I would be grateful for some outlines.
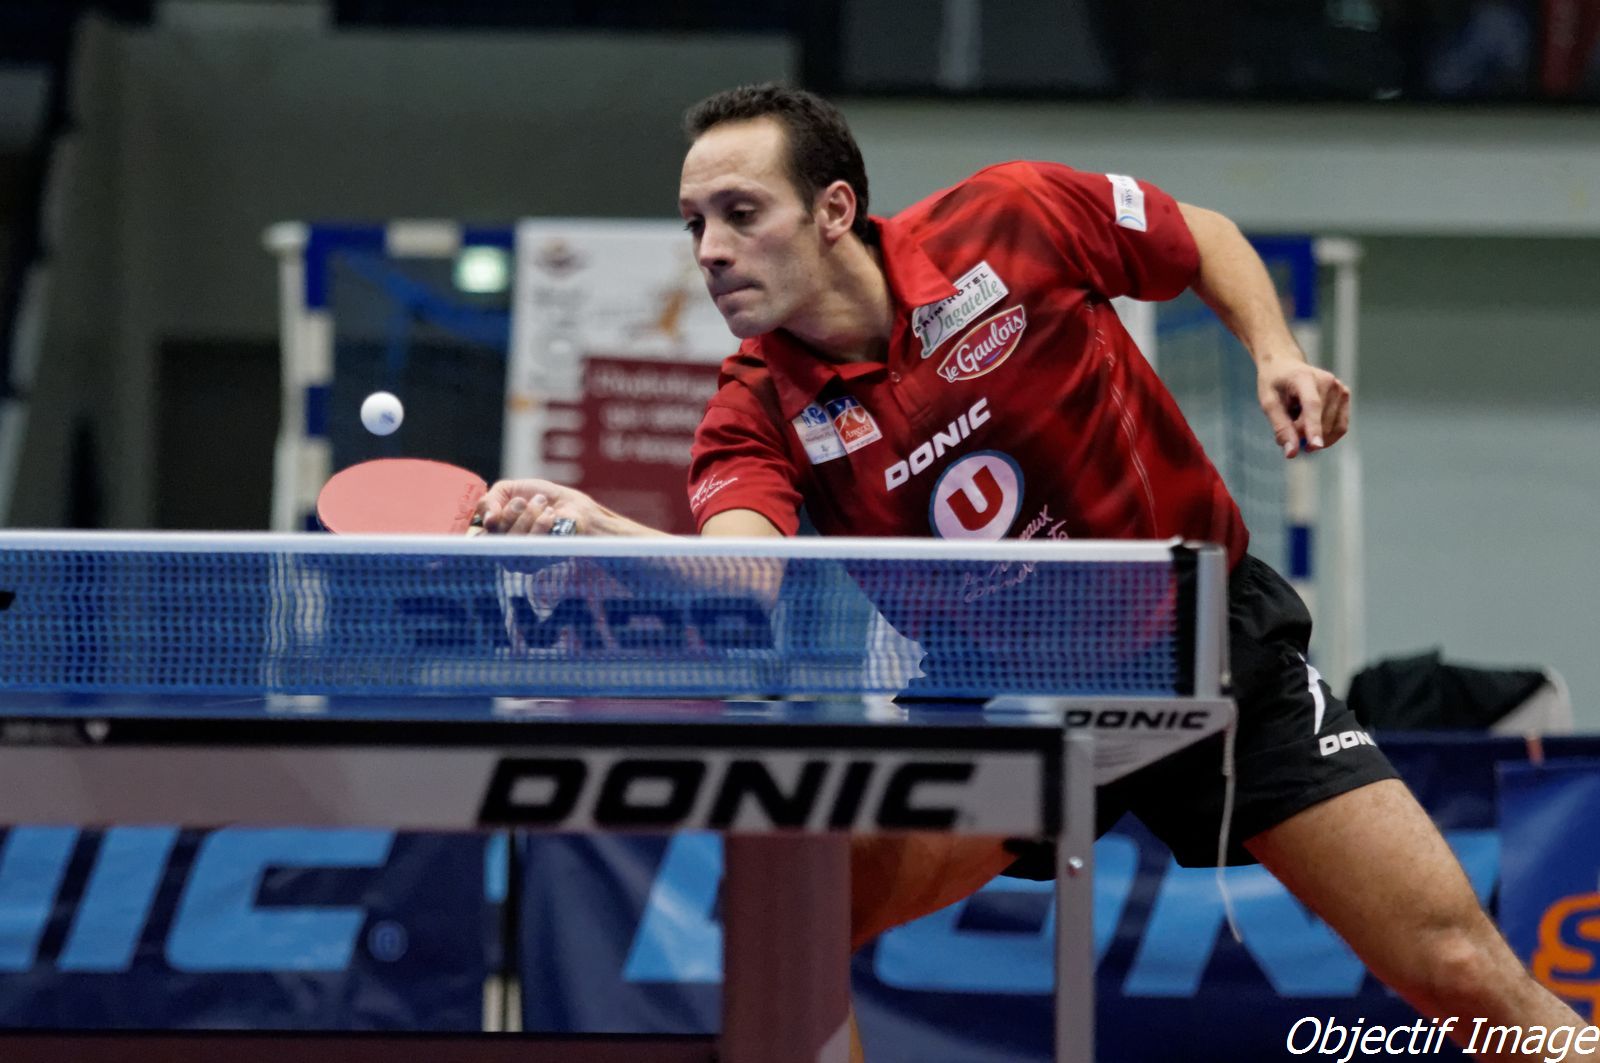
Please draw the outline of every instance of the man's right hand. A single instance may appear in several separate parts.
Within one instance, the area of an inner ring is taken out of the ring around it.
[[[574,520],[576,534],[603,534],[607,516],[614,516],[581,491],[545,479],[500,480],[490,487],[478,504],[476,514],[486,532],[493,534],[549,534],[556,521],[562,518]]]

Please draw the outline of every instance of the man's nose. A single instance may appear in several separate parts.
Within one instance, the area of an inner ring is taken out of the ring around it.
[[[724,227],[707,224],[702,234],[697,253],[698,261],[702,268],[714,271],[724,269],[731,264],[731,247]]]

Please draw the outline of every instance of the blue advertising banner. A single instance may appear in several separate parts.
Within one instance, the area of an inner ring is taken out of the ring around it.
[[[493,839],[368,831],[13,828],[0,832],[0,1026],[29,1027],[471,1031],[481,1027],[483,979],[504,963],[522,972],[524,1025],[528,1030],[693,1033],[715,1030],[720,1009],[720,843],[710,835],[665,838],[524,836],[510,853]],[[1227,876],[1242,941],[1231,938],[1213,870],[1177,868],[1157,841],[1130,819],[1098,844],[1094,941],[1098,967],[1099,1059],[1109,1062],[1168,1057],[1179,1044],[1185,1061],[1284,1058],[1298,1048],[1314,1059],[1359,1027],[1409,1027],[1417,1017],[1369,976],[1345,946],[1259,868],[1232,869]],[[1593,1022],[1600,990],[1600,739],[1545,740],[1551,758],[1586,756],[1590,761],[1528,769],[1522,741],[1466,736],[1385,739],[1384,747],[1454,845],[1480,898],[1501,900],[1503,925],[1525,961]],[[855,996],[872,1063],[1044,1061],[1050,1053],[1052,901],[1049,885],[1001,878],[969,900],[886,935],[854,959]],[[499,902],[509,873],[521,930],[502,958]],[[1432,1059],[1459,1058],[1449,1046],[1437,1046]]]
[[[1540,765],[1503,765],[1500,771],[1500,816],[1506,839],[1503,860],[1500,914],[1502,927],[1515,951],[1544,985],[1569,1002],[1587,1022],[1600,1026],[1600,758],[1557,760]]]
[[[1243,942],[1232,941],[1213,870],[1177,868],[1157,843],[1133,824],[1107,836],[1096,845],[1096,936],[1101,1060],[1148,1060],[1182,1036],[1186,1059],[1278,1058],[1294,1023],[1314,1016],[1299,1032],[1314,1041],[1328,1024],[1407,1025],[1417,1017],[1376,985],[1346,947],[1261,869],[1233,869],[1227,876]],[[715,919],[721,848],[714,836],[681,836],[669,842],[539,838],[530,857],[541,864],[586,864],[606,882],[600,891],[579,895],[529,887],[544,912],[529,912],[526,1021],[530,1029],[701,1032],[717,1028],[721,930]],[[1000,878],[972,898],[885,935],[855,959],[855,1000],[871,1060],[878,1061],[1047,1061],[1051,1058],[1052,885]],[[1450,836],[1482,895],[1492,886],[1497,853],[1493,831],[1454,831]]]
[[[222,829],[208,832],[147,825],[92,831],[66,827],[18,826],[0,832],[0,1027],[93,1029],[226,1028],[329,1030],[480,1030],[482,989],[491,950],[486,947],[485,839],[471,836],[405,835],[383,830]]]
[[[1414,1027],[1415,1044],[1436,1061],[1463,1057],[1371,976],[1343,943],[1261,868],[1231,869],[1226,875],[1242,941],[1232,939],[1213,869],[1179,869],[1161,844],[1130,818],[1097,844],[1095,934],[1100,1060],[1109,1063],[1172,1057],[1176,1045],[1187,1062],[1289,1057],[1291,1046],[1314,1058],[1340,1058],[1328,1050],[1364,1027]],[[721,932],[717,917],[721,848],[712,836],[680,836],[673,839],[524,838],[523,961],[527,1029],[707,1032],[718,1024]],[[854,959],[855,998],[869,1058],[875,1063],[1044,1061],[1050,1058],[1053,919],[1051,885],[1001,878],[972,898],[884,936]],[[1448,837],[1481,900],[1492,900],[1501,864],[1501,836],[1495,825],[1495,764],[1525,757],[1521,740],[1463,736],[1387,738],[1384,747]]]
[[[538,1032],[655,1033],[706,1033],[719,1026],[722,928],[717,913],[722,847],[718,835],[682,834],[667,837],[525,835],[518,839],[522,871],[521,965],[524,1029]]]

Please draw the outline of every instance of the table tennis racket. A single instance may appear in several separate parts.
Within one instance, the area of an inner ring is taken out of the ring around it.
[[[324,529],[341,534],[382,534],[386,533],[454,535],[483,533],[483,528],[475,519],[476,507],[489,485],[473,472],[447,463],[423,459],[387,458],[358,463],[336,473],[322,488],[317,499],[317,517]],[[575,533],[575,522],[568,517],[556,520],[550,535],[569,535]]]

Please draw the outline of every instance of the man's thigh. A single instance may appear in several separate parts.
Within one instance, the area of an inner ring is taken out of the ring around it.
[[[1380,977],[1398,968],[1436,932],[1474,926],[1487,919],[1462,868],[1435,825],[1402,782],[1387,779],[1331,797],[1248,839],[1245,847],[1311,910],[1338,931]]]

